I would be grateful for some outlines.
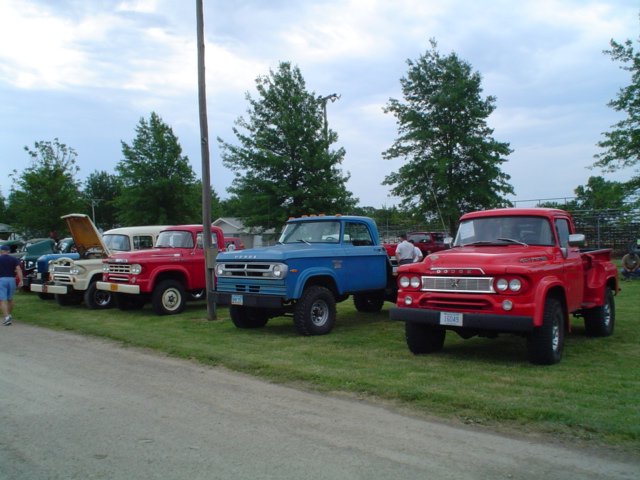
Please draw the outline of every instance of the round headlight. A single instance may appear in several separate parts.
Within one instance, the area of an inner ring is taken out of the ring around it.
[[[410,278],[406,276],[403,276],[399,278],[399,284],[401,288],[407,288],[410,284]]]
[[[108,273],[109,271],[109,264],[103,264],[103,271],[104,273]]]
[[[407,305],[411,305],[413,303],[413,299],[409,296],[406,296],[404,299],[404,303]]]
[[[142,269],[141,265],[137,264],[133,264],[132,266],[131,264],[130,270],[131,274],[138,275],[140,274]]]
[[[73,265],[70,269],[70,273],[73,275],[78,275],[80,272],[80,270],[78,266],[77,265]]]
[[[420,288],[421,284],[420,278],[418,277],[412,277],[410,281],[410,283],[411,287],[416,289]]]
[[[505,300],[502,305],[504,310],[507,311],[511,311],[513,307],[513,303],[509,300]]]
[[[215,272],[218,277],[220,277],[223,275],[224,271],[224,264],[217,263],[215,267]]]
[[[502,278],[501,278],[496,281],[496,288],[498,291],[505,292],[508,287],[508,282],[506,279]]]
[[[277,278],[284,278],[285,275],[287,271],[287,266],[283,264],[278,264],[273,267],[273,276]]]
[[[509,286],[510,290],[515,292],[519,291],[522,287],[522,284],[520,280],[516,278],[509,280]]]

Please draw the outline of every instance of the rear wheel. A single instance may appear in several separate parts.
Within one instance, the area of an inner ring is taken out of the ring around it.
[[[442,350],[445,341],[446,331],[444,328],[421,324],[405,322],[405,334],[407,345],[410,351],[415,354],[424,354],[431,353]]]
[[[604,304],[601,306],[585,310],[584,315],[584,319],[585,329],[588,336],[597,337],[604,337],[612,335],[614,329],[615,317],[615,309],[614,296],[612,291],[609,287],[605,287]]]
[[[104,290],[100,290],[96,288],[96,282],[93,282],[85,292],[84,297],[84,301],[88,308],[94,310],[111,308],[113,303],[112,298],[112,294],[108,291]]]
[[[267,312],[263,309],[252,307],[246,307],[235,305],[231,305],[229,308],[231,319],[236,328],[246,329],[261,328],[265,326],[269,319]]]
[[[154,288],[151,300],[154,311],[159,315],[169,315],[181,313],[184,308],[186,301],[186,294],[183,286],[178,280],[164,280]]]
[[[527,348],[529,361],[534,364],[547,365],[558,363],[562,357],[564,341],[564,328],[565,318],[561,302],[555,298],[551,297],[546,299],[543,317],[543,322],[541,326],[535,328],[533,332],[528,335],[527,340]]]
[[[384,296],[384,292],[375,292],[371,293],[364,293],[354,294],[353,299],[354,305],[357,311],[362,312],[379,312],[383,307],[385,301]]]
[[[294,325],[299,334],[307,336],[328,334],[332,329],[335,323],[336,315],[336,304],[332,293],[327,288],[320,286],[312,286],[304,290],[300,299],[297,301],[294,313]]]

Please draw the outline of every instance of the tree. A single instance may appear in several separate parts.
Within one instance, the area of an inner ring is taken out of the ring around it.
[[[52,232],[64,231],[67,227],[61,216],[82,211],[83,207],[80,192],[80,183],[75,177],[79,170],[76,164],[77,155],[75,151],[55,138],[53,142],[49,141],[35,142],[33,150],[26,146],[25,150],[31,158],[29,166],[19,174],[15,169],[11,175],[13,183],[8,201],[14,227],[28,236],[45,236]]]
[[[442,215],[453,234],[460,214],[472,210],[511,205],[503,196],[514,191],[507,182],[511,177],[500,170],[500,166],[512,151],[507,143],[498,142],[491,137],[493,130],[488,127],[486,120],[495,109],[495,97],[489,96],[482,100],[481,75],[473,71],[470,64],[462,60],[454,53],[443,57],[438,53],[436,40],[431,40],[431,49],[416,61],[406,60],[409,67],[407,75],[400,80],[405,103],[391,98],[384,111],[396,117],[400,136],[383,155],[385,159],[401,158],[408,161],[397,171],[387,176],[382,184],[392,185],[392,195],[402,198],[401,207],[421,213],[427,220]]]
[[[122,185],[121,196],[116,199],[115,203],[118,209],[118,219],[123,225],[178,224],[201,222],[201,193],[193,171],[186,156],[182,156],[182,149],[170,126],[164,123],[156,113],[152,112],[148,122],[142,117],[136,129],[137,135],[131,146],[121,141],[124,159],[120,160],[116,167]]]
[[[624,184],[620,182],[606,180],[601,176],[593,176],[588,179],[586,186],[580,185],[573,190],[576,195],[576,202],[579,208],[583,210],[599,211],[606,210],[613,210],[618,214],[622,212],[629,212],[632,208],[630,204],[626,203],[628,192]]]
[[[92,218],[97,227],[106,230],[116,227],[119,223],[117,219],[116,200],[120,195],[121,191],[121,179],[117,175],[113,175],[103,171],[95,171],[86,178],[84,192],[84,198]]]
[[[335,213],[344,211],[355,205],[355,201],[345,185],[349,178],[339,167],[345,154],[344,149],[331,150],[330,146],[337,141],[337,134],[325,126],[322,110],[322,99],[307,91],[305,82],[298,67],[292,68],[289,62],[281,62],[277,71],[270,70],[270,75],[257,77],[256,82],[259,99],[253,99],[248,92],[246,98],[250,104],[248,121],[241,117],[236,121],[233,130],[239,145],[228,144],[219,137],[224,165],[235,172],[235,177],[228,191],[236,197],[234,208],[247,226],[266,229],[277,228],[289,217],[306,214]]]
[[[626,113],[628,117],[612,126],[613,130],[603,133],[606,139],[597,143],[598,147],[605,149],[603,153],[593,155],[597,160],[594,165],[602,168],[606,171],[613,171],[627,167],[632,167],[638,164],[640,160],[640,53],[634,52],[631,40],[627,40],[623,45],[611,40],[611,50],[605,50],[604,53],[610,55],[614,61],[622,61],[621,69],[631,72],[632,76],[630,85],[618,91],[617,99],[609,102],[608,106],[617,111]],[[636,190],[640,187],[640,176],[636,175],[627,183],[630,188]]]

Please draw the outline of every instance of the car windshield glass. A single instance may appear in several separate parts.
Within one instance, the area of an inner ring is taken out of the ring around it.
[[[503,245],[518,244],[552,246],[554,241],[550,224],[547,218],[530,216],[500,216],[496,217],[487,217],[468,219],[461,223],[453,246],[476,245]]]
[[[340,222],[336,221],[309,221],[305,222],[298,222],[287,224],[282,233],[279,240],[280,243],[339,243],[340,235]]]
[[[156,243],[156,247],[175,248],[193,248],[194,246],[192,233],[188,231],[165,231],[161,232]]]
[[[115,251],[130,251],[131,249],[130,240],[128,236],[119,234],[107,234],[103,236],[103,241],[108,249]]]

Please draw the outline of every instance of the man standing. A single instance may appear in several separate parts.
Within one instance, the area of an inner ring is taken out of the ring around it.
[[[23,282],[22,272],[19,261],[16,257],[9,255],[10,249],[8,245],[2,245],[0,248],[0,306],[4,320],[3,325],[11,325],[12,321],[11,314],[14,306],[13,297],[16,287],[15,277],[18,276],[19,281],[18,286],[22,288]]]
[[[397,262],[399,266],[406,264],[413,263],[414,259],[414,245],[413,245],[407,241],[407,235],[403,233],[399,235],[401,241],[398,245],[395,253]]]
[[[413,245],[414,249],[414,257],[413,262],[416,263],[420,262],[424,259],[422,252],[415,244],[414,239],[413,241],[412,239],[408,241]]]

